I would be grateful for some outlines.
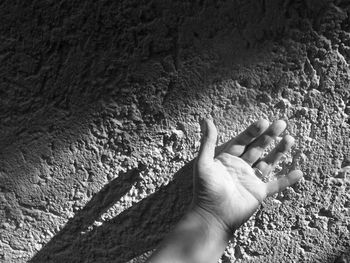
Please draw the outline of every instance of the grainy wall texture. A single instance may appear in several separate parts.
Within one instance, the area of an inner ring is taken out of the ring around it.
[[[287,121],[289,133],[297,138],[296,146],[276,171],[283,173],[292,167],[300,167],[305,175],[302,182],[265,202],[254,217],[236,233],[221,260],[226,262],[345,262],[350,252],[350,85],[350,1],[212,0],[181,1],[171,0],[72,1],[68,0],[3,0],[0,4],[0,262],[142,262],[183,214],[191,198],[192,160],[198,151],[200,136],[199,119],[211,115],[219,130],[219,143],[226,141],[252,122],[262,117],[272,121],[280,118]]]

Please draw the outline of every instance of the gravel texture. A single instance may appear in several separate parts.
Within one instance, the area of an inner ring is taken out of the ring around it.
[[[276,174],[282,174],[292,167],[301,167],[305,176],[300,183],[267,200],[252,219],[236,232],[221,261],[227,262],[350,262],[350,67],[350,1],[285,1],[277,0],[213,1],[128,0],[70,1],[23,1],[3,0],[0,4],[0,262],[142,262],[182,215],[191,199],[192,161],[199,149],[201,117],[212,116],[219,130],[219,143],[226,141],[254,121],[262,117],[270,120],[283,119],[288,123],[288,133],[294,136],[297,142],[292,152],[277,169]]]

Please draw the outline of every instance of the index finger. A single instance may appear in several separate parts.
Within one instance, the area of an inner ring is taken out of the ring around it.
[[[246,146],[248,145],[258,137],[265,132],[265,130],[269,127],[269,123],[266,119],[261,119],[256,122],[252,124],[245,130],[237,136],[229,141],[225,146],[223,150],[223,152],[225,152],[235,156],[239,156],[242,155],[245,150]]]

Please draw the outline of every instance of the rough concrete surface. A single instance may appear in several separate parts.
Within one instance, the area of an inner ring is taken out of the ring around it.
[[[226,262],[350,262],[350,118],[350,3],[346,1],[217,0],[177,1],[173,0],[67,1],[38,0],[26,1],[4,0],[0,4],[0,262],[142,262],[183,214],[191,198],[192,160],[198,151],[200,136],[199,119],[211,115],[219,130],[219,143],[224,142],[261,117],[271,121],[281,118],[288,122],[288,132],[297,139],[296,146],[275,172],[282,174],[292,167],[300,167],[306,176],[297,185],[266,201],[252,219],[236,232],[221,261]]]

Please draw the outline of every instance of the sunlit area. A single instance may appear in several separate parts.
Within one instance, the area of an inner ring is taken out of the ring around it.
[[[345,1],[176,1],[169,0],[140,1],[1,1],[0,9],[0,262],[117,262],[121,263],[168,262],[183,250],[179,245],[189,243],[188,254],[193,254],[190,262],[232,262],[350,262],[350,22],[349,18],[350,4]],[[215,243],[220,231],[214,227],[210,228],[210,241],[201,239],[204,232],[193,219],[192,209],[200,207],[224,222],[228,221],[229,235]],[[218,190],[210,197],[205,190]]]

